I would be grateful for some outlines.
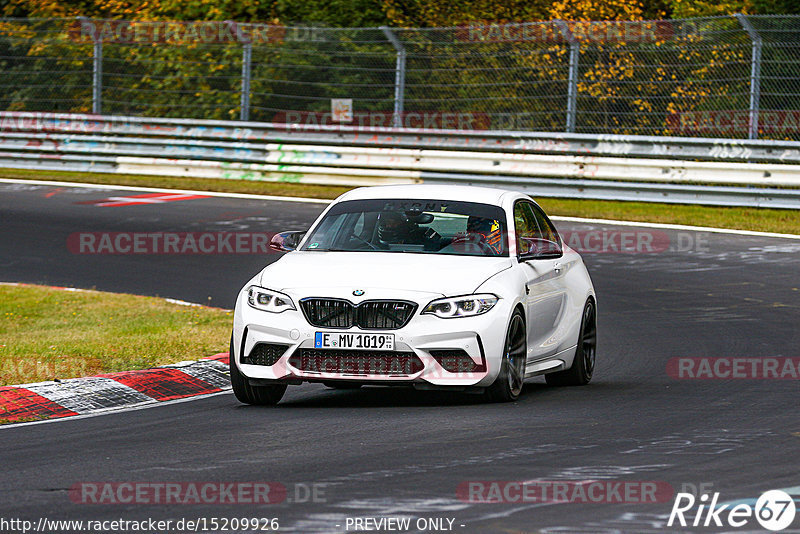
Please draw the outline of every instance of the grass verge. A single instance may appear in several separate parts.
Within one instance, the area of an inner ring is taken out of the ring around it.
[[[800,234],[800,214],[799,210],[734,207],[720,207],[658,203],[586,200],[570,199],[536,198],[548,214],[555,215],[659,223],[676,224],[790,234]]]
[[[67,291],[38,286],[2,284],[0,288],[0,385],[11,385],[92,375],[100,373],[140,369],[186,360],[191,360],[227,351],[233,314],[224,310],[178,305],[159,298],[90,291]]]
[[[658,203],[607,201],[547,198],[536,198],[550,215],[678,224],[793,234],[800,234],[800,218],[796,210],[785,210],[739,207],[720,207]],[[169,177],[51,171],[0,169],[0,178],[84,182],[109,185],[118,185],[242,193],[327,199],[332,199],[352,188],[341,186],[322,186],[302,184],[215,179]]]

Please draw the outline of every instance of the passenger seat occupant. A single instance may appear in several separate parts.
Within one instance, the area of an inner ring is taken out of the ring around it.
[[[497,254],[501,254],[503,245],[502,241],[501,226],[498,221],[491,219],[474,216],[470,216],[467,223],[467,233],[474,239],[486,244]]]

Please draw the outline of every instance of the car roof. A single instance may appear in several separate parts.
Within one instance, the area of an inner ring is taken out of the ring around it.
[[[352,190],[339,197],[337,201],[395,198],[445,200],[473,202],[487,204],[502,205],[502,197],[510,193],[517,195],[518,193],[503,189],[473,186],[458,185],[409,184],[411,185],[395,185],[363,187]]]

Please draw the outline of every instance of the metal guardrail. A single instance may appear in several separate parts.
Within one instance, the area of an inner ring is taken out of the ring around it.
[[[500,151],[512,153],[594,155],[717,161],[736,161],[790,163],[800,163],[800,141],[750,140],[706,138],[577,134],[516,131],[437,130],[289,124],[189,119],[173,119],[75,114],[16,112],[0,112],[0,132],[46,133],[52,137],[59,134],[125,135],[158,138],[237,141],[244,142],[271,142],[278,143],[412,148],[417,147],[481,151]]]
[[[479,132],[319,126],[288,127],[284,124],[7,112],[0,112],[0,167],[183,176],[344,185],[431,182],[454,182],[513,187],[540,196],[776,207],[800,209],[800,189],[775,189],[800,185],[800,142],[532,133],[526,132]]]
[[[694,162],[678,160],[633,158],[616,158],[579,155],[549,155],[421,149],[269,144],[194,140],[165,143],[164,139],[100,136],[74,136],[39,134],[0,134],[0,156],[28,160],[37,154],[46,159],[66,159],[73,162],[76,155],[98,162],[107,162],[110,156],[123,172],[169,175],[223,177],[209,173],[209,169],[266,172],[304,173],[332,172],[338,175],[362,175],[354,169],[372,170],[378,180],[392,176],[415,180],[420,178],[420,172],[458,172],[476,174],[604,179],[626,181],[758,185],[767,186],[800,187],[800,165],[754,164],[727,162]],[[169,161],[154,156],[157,151]]]

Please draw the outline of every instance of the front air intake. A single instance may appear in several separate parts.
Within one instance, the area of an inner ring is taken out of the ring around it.
[[[463,373],[486,372],[486,363],[476,364],[470,355],[461,349],[453,349],[451,350],[430,350],[429,353],[445,371],[452,373]]]
[[[330,373],[351,375],[410,376],[423,370],[424,366],[421,360],[412,352],[335,350],[331,349],[303,349],[295,352],[289,359],[288,363],[301,371],[317,373]]]
[[[286,345],[266,343],[257,343],[252,349],[248,355],[242,357],[241,362],[243,364],[266,366],[271,366],[275,364],[287,350],[288,346]]]

